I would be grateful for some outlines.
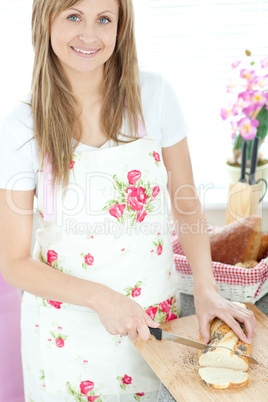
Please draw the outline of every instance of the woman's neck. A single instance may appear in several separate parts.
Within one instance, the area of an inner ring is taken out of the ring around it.
[[[82,111],[86,110],[90,108],[95,104],[100,102],[102,97],[101,92],[101,88],[103,80],[103,71],[98,70],[95,72],[89,73],[83,73],[74,71],[68,74],[68,78],[71,85],[72,91],[75,97],[81,106],[82,107]]]

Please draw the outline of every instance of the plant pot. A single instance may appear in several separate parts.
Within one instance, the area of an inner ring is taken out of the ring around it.
[[[226,164],[226,171],[228,179],[230,183],[234,183],[238,182],[241,176],[241,167],[236,167]],[[257,181],[262,178],[268,181],[268,163],[267,163],[260,166],[257,166],[256,170],[255,179]],[[247,173],[249,174],[249,167],[246,168],[246,172]],[[246,178],[248,182],[248,175],[246,174],[246,177]]]

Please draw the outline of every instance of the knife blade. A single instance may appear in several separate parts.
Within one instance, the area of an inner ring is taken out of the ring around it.
[[[168,332],[164,331],[160,328],[155,328],[149,327],[150,332],[156,339],[160,341],[163,339],[170,341],[176,342],[183,345],[201,350],[203,350],[207,348],[221,348],[233,351],[232,349],[224,346],[218,345],[209,345],[196,341],[177,335],[172,334]],[[238,353],[243,356],[247,358],[249,363],[258,364],[259,364],[257,360],[251,356],[250,355],[246,355],[239,351]]]
[[[255,174],[258,160],[258,149],[260,138],[256,136],[253,140],[252,145],[250,160],[250,169],[249,180],[249,184],[252,185],[256,184],[255,178]]]

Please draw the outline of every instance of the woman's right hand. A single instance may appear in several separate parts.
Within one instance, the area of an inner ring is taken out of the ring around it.
[[[144,340],[148,340],[150,336],[148,326],[155,328],[159,327],[158,323],[154,322],[138,303],[123,295],[105,286],[104,286],[101,293],[95,308],[95,310],[98,314],[101,322],[107,331],[112,335],[116,335],[121,334],[128,337],[132,340],[137,339],[138,335]]]

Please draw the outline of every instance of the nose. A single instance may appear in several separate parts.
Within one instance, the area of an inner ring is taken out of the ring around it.
[[[82,41],[89,44],[95,41],[96,41],[97,36],[96,35],[96,29],[93,24],[84,23],[81,27],[81,29],[78,35],[78,38]]]

